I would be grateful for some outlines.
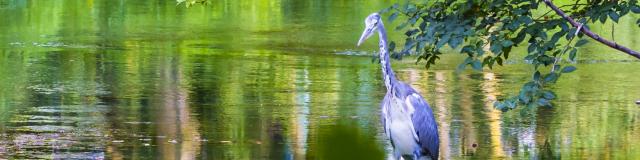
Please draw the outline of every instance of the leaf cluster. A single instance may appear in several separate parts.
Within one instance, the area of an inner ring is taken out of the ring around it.
[[[640,9],[637,0],[622,1],[614,0],[577,0],[558,7],[563,10],[570,16],[584,25],[573,26],[560,16],[545,6],[542,0],[427,0],[420,2],[412,2],[402,5],[396,4],[381,11],[381,13],[389,13],[389,21],[393,21],[402,16],[407,17],[395,29],[404,31],[406,37],[402,48],[396,49],[396,42],[390,42],[389,51],[395,59],[412,53],[418,55],[417,62],[426,61],[427,68],[436,63],[445,48],[451,48],[468,57],[458,66],[458,70],[464,70],[468,65],[476,70],[481,70],[486,67],[492,69],[496,64],[502,66],[512,54],[512,49],[519,46],[526,47],[526,52],[517,54],[524,54],[524,62],[533,65],[533,72],[531,80],[522,86],[518,95],[505,98],[495,103],[495,107],[504,111],[512,109],[519,105],[523,105],[531,107],[544,106],[552,106],[550,101],[556,98],[556,94],[544,87],[555,83],[562,74],[574,71],[576,67],[568,65],[564,66],[562,62],[575,63],[578,52],[578,48],[588,42],[579,31],[580,27],[588,28],[589,23],[603,23],[610,19],[617,23],[621,17],[633,13],[640,13]],[[575,38],[580,39],[574,43]],[[636,22],[640,25],[640,19]]]

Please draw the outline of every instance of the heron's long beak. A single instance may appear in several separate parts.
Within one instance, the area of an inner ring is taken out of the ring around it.
[[[365,28],[365,29],[362,34],[357,44],[357,46],[359,46],[367,39],[372,35],[373,35],[373,29],[369,28]]]

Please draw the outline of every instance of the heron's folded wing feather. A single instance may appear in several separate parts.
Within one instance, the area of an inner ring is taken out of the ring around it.
[[[412,121],[419,139],[418,143],[419,143],[421,148],[429,152],[433,156],[437,158],[439,151],[439,142],[437,125],[433,115],[432,110],[428,104],[418,93],[414,93],[407,97],[407,102],[413,106],[415,110],[412,116]]]

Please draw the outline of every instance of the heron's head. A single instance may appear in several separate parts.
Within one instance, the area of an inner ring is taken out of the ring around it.
[[[357,46],[361,45],[364,41],[370,37],[377,31],[380,22],[382,24],[380,15],[377,13],[371,13],[365,20],[365,28],[358,42]]]

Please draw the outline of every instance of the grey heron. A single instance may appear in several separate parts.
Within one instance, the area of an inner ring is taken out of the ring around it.
[[[439,139],[437,126],[431,108],[421,95],[409,85],[397,80],[395,74],[390,65],[387,43],[387,37],[381,17],[378,13],[374,13],[365,18],[365,23],[366,27],[359,40],[357,46],[360,46],[363,42],[377,31],[379,35],[379,41],[380,53],[379,55],[383,78],[386,89],[386,94],[381,104],[381,120],[384,130],[394,149],[394,158],[398,159],[402,158],[421,159],[438,159],[439,151]]]

